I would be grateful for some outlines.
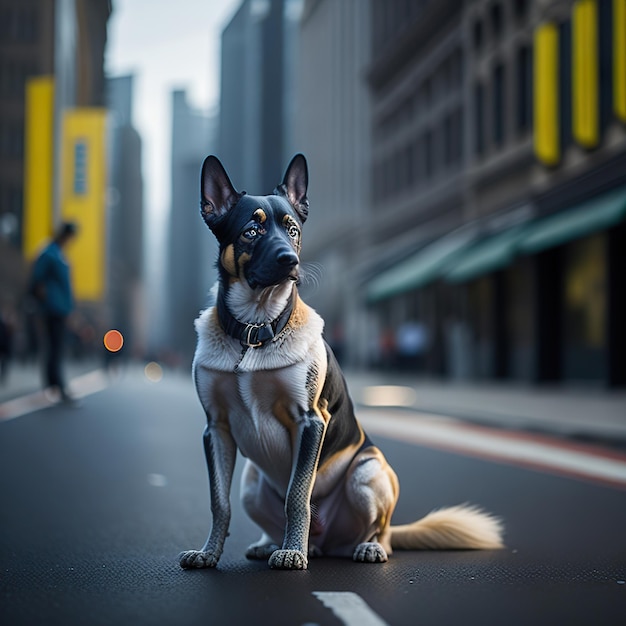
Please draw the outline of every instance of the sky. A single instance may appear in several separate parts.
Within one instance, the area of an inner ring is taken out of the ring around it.
[[[108,24],[108,38],[105,60],[105,72],[111,77],[131,74],[135,76],[134,91],[133,124],[141,134],[143,145],[144,209],[163,218],[170,206],[170,178],[169,155],[171,136],[171,92],[175,89],[186,89],[189,102],[195,107],[208,110],[217,108],[219,101],[220,50],[221,32],[241,4],[241,0],[112,0],[113,11]]]
[[[150,343],[159,339],[157,329],[162,321],[159,312],[163,310],[163,285],[166,257],[163,251],[166,245],[166,221],[171,206],[170,189],[171,102],[173,89],[186,89],[188,100],[193,107],[208,110],[217,110],[219,103],[221,33],[243,0],[112,0],[113,11],[108,23],[107,44],[105,55],[105,73],[110,77],[134,75],[133,124],[142,137],[142,169],[144,189],[144,222],[150,226],[144,234],[145,292],[146,302],[156,321],[148,331]]]

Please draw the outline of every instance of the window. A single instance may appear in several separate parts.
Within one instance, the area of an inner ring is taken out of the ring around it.
[[[504,66],[500,64],[495,67],[493,75],[492,98],[493,109],[492,113],[493,117],[493,141],[497,146],[501,146],[504,141],[504,136],[505,130],[504,126],[505,104],[505,91]]]
[[[495,3],[491,5],[489,13],[490,17],[491,31],[495,40],[500,39],[503,31],[503,14],[502,7],[499,3]]]
[[[443,157],[444,165],[448,168],[460,163],[462,150],[462,133],[461,110],[457,109],[447,115],[443,124]]]
[[[0,125],[0,156],[6,158],[16,158],[21,159],[24,154],[24,128],[23,123],[19,120],[5,120]]]
[[[22,187],[14,184],[10,184],[4,187],[0,187],[0,202],[3,208],[3,214],[11,213],[16,215],[20,215],[22,211],[23,195]]]
[[[433,156],[434,158],[433,149],[432,131],[429,130],[425,133],[424,138],[424,144],[423,148],[424,158],[424,170],[426,179],[430,179],[432,177],[434,169]]]
[[[518,48],[516,62],[516,128],[521,133],[530,130],[531,126],[532,104],[532,56],[530,47],[527,45]]]
[[[483,45],[483,24],[481,20],[477,19],[473,26],[473,45],[476,52],[480,51]]]
[[[463,115],[462,108],[458,108],[452,115],[452,161],[455,165],[461,163],[463,158]]]
[[[415,155],[413,141],[404,148],[403,166],[405,187],[410,189],[414,184]]]
[[[478,155],[482,155],[485,148],[484,125],[484,86],[480,83],[476,83],[474,90],[474,125],[475,153]]]
[[[520,22],[524,20],[527,17],[528,13],[529,4],[528,0],[514,0],[514,12],[516,19]]]
[[[432,93],[432,80],[429,78],[422,83],[422,101],[424,110],[428,111],[431,105]]]
[[[413,157],[411,174],[412,184],[417,187],[420,183],[421,171],[421,156],[420,152],[421,148],[421,143],[418,137],[413,141],[412,146],[412,153]]]
[[[444,159],[444,163],[447,167],[452,163],[453,157],[453,128],[452,113],[446,116],[444,123],[443,129]]]
[[[455,88],[459,88],[462,86],[463,78],[463,59],[461,51],[458,49],[451,55],[452,76],[452,80]]]

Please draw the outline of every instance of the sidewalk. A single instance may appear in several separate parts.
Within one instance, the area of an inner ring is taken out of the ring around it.
[[[40,363],[35,361],[24,363],[13,361],[10,365],[6,380],[0,386],[0,404],[16,398],[42,390],[43,386],[42,367]],[[102,367],[102,361],[86,359],[78,361],[68,361],[64,363],[64,370],[67,381]]]
[[[594,388],[535,387],[491,382],[460,383],[447,381],[419,379],[405,372],[375,371],[345,371],[350,393],[357,406],[400,406],[408,410],[456,418],[473,423],[500,428],[548,433],[554,435],[626,446],[626,390],[610,391]],[[34,363],[27,365],[12,362],[7,381],[0,388],[0,403],[41,390],[40,364]],[[67,380],[101,368],[102,362],[85,360],[66,363]],[[168,376],[179,374],[170,370]]]
[[[404,372],[363,372],[347,371],[346,377],[352,398],[358,406],[388,406],[397,398],[395,405],[422,412],[457,418],[474,423],[508,429],[540,432],[580,439],[626,445],[626,390],[608,391],[596,388],[538,387],[488,382],[467,383],[419,379]],[[389,385],[401,388],[388,390],[377,387]]]

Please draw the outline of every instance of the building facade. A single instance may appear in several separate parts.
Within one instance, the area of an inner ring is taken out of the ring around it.
[[[335,238],[337,217],[325,219],[314,239],[325,231],[329,247],[358,249],[330,269],[343,286],[344,324],[362,329],[357,337],[350,337],[345,345],[352,363],[401,366],[423,374],[459,379],[502,379],[526,382],[591,383],[614,386],[626,383],[625,337],[619,321],[624,317],[624,295],[617,282],[624,269],[624,218],[626,214],[626,6],[623,0],[472,0],[424,0],[420,2],[373,0],[353,5],[355,13],[372,25],[368,33],[354,33],[360,43],[369,39],[366,66],[358,77],[367,89],[369,146],[366,166],[352,186],[368,190],[351,231]],[[330,2],[307,2],[301,27],[300,76],[319,75],[320,57],[307,50],[307,38],[318,18],[317,36],[331,38],[336,21],[331,17]],[[333,45],[326,61],[327,85],[316,85],[318,92],[332,91],[333,64],[340,66],[352,50]],[[323,166],[312,172],[312,185],[342,189]],[[348,127],[338,107],[329,107],[326,123],[341,133]],[[296,128],[307,128],[311,142],[320,129],[308,116],[297,119]],[[317,145],[331,160],[341,154],[330,140]],[[347,175],[346,160],[342,159],[334,176]],[[313,250],[316,261],[324,258],[324,251]]]
[[[25,3],[14,0],[1,0],[0,6],[0,218],[5,236],[10,238],[14,245],[21,249],[21,237],[23,198],[23,176],[25,121],[25,89],[27,79],[32,76],[54,73],[54,32],[55,2],[37,2]]]
[[[307,0],[303,5],[297,38],[298,46],[294,96],[294,148],[307,156],[310,177],[308,195],[310,203],[309,217],[304,227],[302,258],[303,263],[301,291],[307,302],[314,306],[325,320],[325,335],[341,359],[366,359],[366,345],[359,339],[365,335],[367,321],[359,298],[355,297],[354,289],[371,235],[368,223],[370,217],[368,176],[370,155],[370,112],[368,88],[364,78],[370,54],[370,28],[367,4],[356,0],[337,2],[330,0]],[[346,351],[346,344],[360,347],[356,350]]]
[[[53,225],[61,218],[63,118],[66,110],[77,107],[103,107],[105,100],[103,60],[106,41],[106,27],[112,8],[110,0],[0,0],[0,269],[0,309],[16,320],[24,298],[31,258],[37,246],[52,234]],[[28,121],[33,101],[37,109],[36,121],[42,125],[29,127]],[[28,180],[29,149],[35,155],[31,161],[36,167],[36,177]],[[28,214],[29,191],[36,190],[37,200],[30,203],[34,210]],[[35,247],[29,233],[29,224],[39,232]],[[30,86],[42,87],[34,98],[29,98]],[[15,349],[20,350],[19,338]]]
[[[374,144],[391,146],[373,162],[373,211],[383,201],[393,222],[419,222],[405,261],[400,259],[366,285],[367,299],[381,320],[422,324],[426,330],[421,366],[425,372],[459,378],[497,378],[528,381],[596,382],[615,386],[626,383],[625,339],[618,320],[624,315],[624,296],[615,279],[624,271],[624,217],[626,213],[626,134],[622,95],[626,78],[622,56],[626,26],[623,2],[598,0],[555,2],[529,0],[415,3],[413,16],[405,3],[373,1],[374,48],[369,78],[372,99]],[[425,233],[429,240],[422,246],[418,233]],[[432,37],[420,37],[420,28]],[[395,201],[387,198],[396,189]]]

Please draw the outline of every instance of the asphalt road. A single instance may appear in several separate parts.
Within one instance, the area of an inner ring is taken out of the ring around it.
[[[208,484],[201,443],[203,415],[189,380],[174,378],[157,384],[133,376],[85,399],[78,410],[55,406],[0,423],[0,623],[10,625],[172,624],[355,625],[507,624],[514,625],[623,624],[626,613],[626,495],[625,490],[388,438],[373,435],[401,478],[401,497],[393,522],[409,522],[437,507],[469,501],[505,518],[507,549],[487,552],[396,552],[387,564],[357,564],[341,559],[313,559],[305,572],[270,571],[264,563],[246,561],[243,550],[260,535],[238,505],[238,475],[233,495],[233,521],[223,557],[216,570],[182,571],[176,558],[180,550],[201,547],[210,525]]]

